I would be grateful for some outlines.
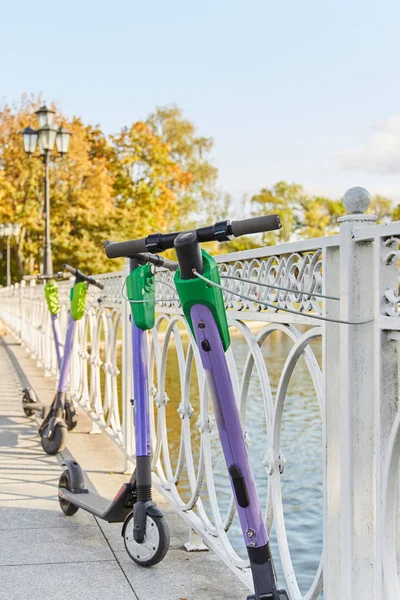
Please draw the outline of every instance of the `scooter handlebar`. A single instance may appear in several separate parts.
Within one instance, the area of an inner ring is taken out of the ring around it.
[[[145,253],[140,253],[135,256],[139,263],[145,264],[150,263],[157,267],[163,267],[171,271],[176,271],[179,266],[177,262],[167,259],[162,256],[157,254],[152,254],[147,252]]]
[[[91,285],[94,285],[100,289],[104,289],[104,285],[99,282],[92,277],[88,276],[83,273],[78,269],[71,266],[67,264],[63,264],[63,269],[70,273],[80,280],[80,281],[84,281]]]
[[[216,223],[213,225],[199,228],[195,230],[199,243],[215,241],[223,242],[228,241],[234,237],[276,230],[281,228],[281,224],[279,215],[275,214],[251,218],[239,221],[232,221],[227,220]],[[174,233],[160,234],[152,234],[145,238],[116,243],[108,240],[103,244],[108,258],[133,257],[143,253],[149,252],[155,254],[174,247],[174,242],[179,232]]]
[[[61,280],[65,279],[64,273],[61,271],[51,275],[47,275],[41,274],[37,275],[36,279],[39,281]]]
[[[179,265],[178,264],[176,261],[172,261],[168,259],[164,259],[162,265],[162,266],[171,271],[176,271]]]

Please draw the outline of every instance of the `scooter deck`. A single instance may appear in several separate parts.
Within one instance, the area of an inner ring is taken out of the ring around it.
[[[101,519],[110,522],[123,522],[128,514],[132,511],[133,502],[132,487],[130,484],[124,484],[115,498],[111,501],[94,492],[87,490],[82,490],[78,492],[73,492],[65,488],[59,488],[58,495],[65,500],[77,507],[87,511]]]
[[[30,402],[28,403],[23,403],[23,409],[27,409],[31,410],[35,412],[40,412],[42,416],[43,419],[49,410],[49,406],[47,405],[42,404],[38,402]]]
[[[27,409],[32,411],[36,413],[40,413],[40,418],[45,418],[46,415],[49,409],[49,406],[34,402],[29,402],[31,403],[23,403],[23,409],[27,410]]]

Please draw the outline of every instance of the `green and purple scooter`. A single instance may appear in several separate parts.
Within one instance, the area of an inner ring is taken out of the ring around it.
[[[44,294],[50,315],[58,369],[60,370],[63,353],[63,345],[61,341],[59,322],[60,305],[57,281],[62,281],[68,279],[63,272],[58,272],[51,275],[40,275],[26,279],[36,279],[37,282],[44,283]],[[24,412],[26,416],[30,417],[39,412],[43,419],[50,409],[50,407],[40,403],[33,389],[27,386],[23,391],[22,406]],[[76,426],[77,420],[73,404],[66,400],[65,405],[65,418],[68,429],[72,429]]]
[[[218,267],[214,259],[200,248],[201,243],[215,241],[226,242],[234,237],[279,229],[281,225],[277,214],[240,221],[223,221],[214,225],[180,233],[153,234],[143,239],[117,243],[105,243],[108,258],[130,257],[134,277],[138,257],[143,253],[156,254],[175,247],[179,265],[175,275],[175,284],[184,313],[198,345],[213,405],[220,438],[244,539],[249,557],[255,593],[246,600],[289,600],[286,590],[278,590],[269,541],[250,464],[225,353],[231,344],[224,301],[221,289]],[[163,519],[151,500],[150,426],[149,422],[147,349],[143,331],[132,322],[132,336],[135,378],[135,399],[134,403],[137,447],[136,470],[130,482],[121,489],[102,515],[94,509],[95,504],[108,501],[98,496],[91,502],[86,499],[89,492],[84,488],[82,471],[77,463],[70,462],[60,480],[59,495],[61,507],[66,514],[72,514],[80,507],[107,520],[125,520],[122,533],[127,551],[135,561],[148,567],[163,558],[158,553],[158,560],[141,561],[143,551],[156,556],[162,535],[151,537],[154,532],[147,525]],[[128,292],[128,297],[136,303],[140,298]],[[142,282],[141,288],[145,293],[149,283]]]
[[[64,264],[62,269],[75,276],[75,281],[70,293],[70,309],[68,317],[68,322],[63,354],[59,363],[59,378],[56,395],[39,429],[42,448],[47,454],[54,455],[62,451],[65,447],[67,431],[74,428],[77,422],[77,417],[73,405],[66,396],[76,324],[82,318],[85,308],[88,286],[93,285],[103,290],[103,285],[92,277],[86,275],[76,268]],[[54,326],[59,321],[55,317],[52,321],[55,339],[59,340],[59,334]],[[56,303],[54,295],[53,300],[55,310]],[[57,295],[58,307],[58,316],[59,308],[59,302]]]

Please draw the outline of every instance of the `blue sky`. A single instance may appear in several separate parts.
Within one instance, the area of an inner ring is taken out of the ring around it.
[[[273,2],[269,0],[221,0],[194,2],[178,0],[114,1],[30,2],[3,2],[1,14],[0,57],[0,97],[9,102],[18,100],[22,92],[42,93],[47,101],[57,100],[67,115],[79,115],[87,122],[98,123],[108,132],[118,131],[122,126],[144,117],[157,105],[176,103],[197,126],[200,133],[215,138],[213,159],[220,172],[219,187],[239,198],[244,193],[252,193],[281,179],[302,183],[308,191],[338,197],[351,185],[364,185],[373,193],[389,194],[400,202],[400,43],[399,39],[400,1],[336,0],[290,0]]]

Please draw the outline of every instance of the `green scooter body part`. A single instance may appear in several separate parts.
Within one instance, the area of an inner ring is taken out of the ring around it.
[[[71,315],[74,320],[77,321],[81,319],[84,313],[87,295],[88,288],[88,284],[85,282],[78,282],[71,288],[70,295],[70,304]]]
[[[155,323],[155,278],[150,265],[146,264],[138,267],[129,274],[126,280],[126,284],[127,296],[130,302],[132,316],[137,327],[143,330],[147,330],[152,329]]]
[[[180,275],[180,269],[175,272],[174,280],[182,307],[184,313],[193,334],[195,336],[192,320],[190,315],[190,311],[193,305],[202,304],[208,307],[212,312],[218,326],[219,331],[225,352],[230,347],[230,338],[222,290],[211,285],[199,278],[186,279],[182,279]],[[220,285],[220,279],[218,266],[213,257],[203,250],[202,251],[204,269],[203,276]]]
[[[54,280],[50,280],[45,283],[44,290],[45,297],[49,310],[52,315],[58,315],[60,311],[60,304],[57,284]]]

